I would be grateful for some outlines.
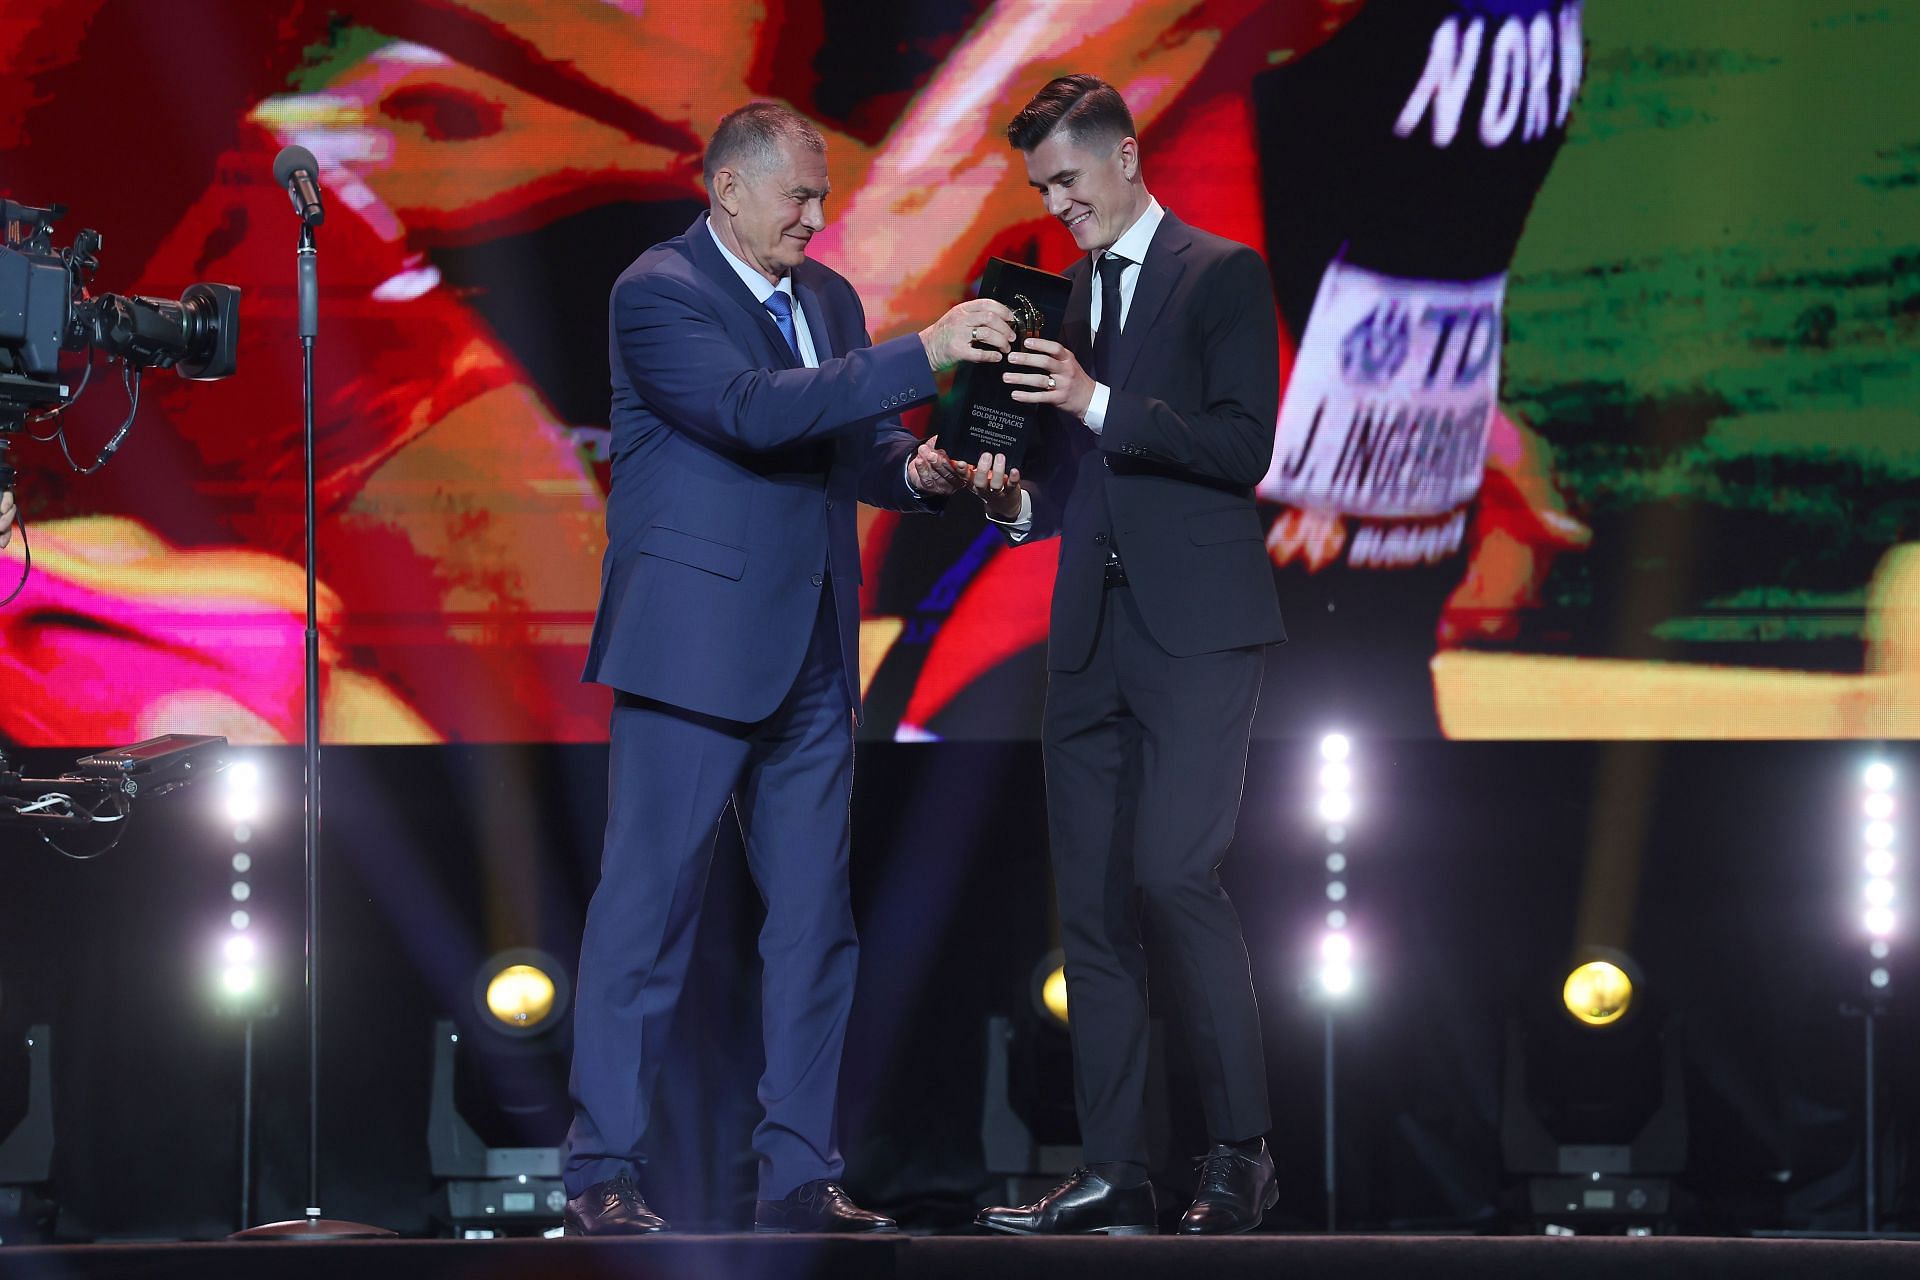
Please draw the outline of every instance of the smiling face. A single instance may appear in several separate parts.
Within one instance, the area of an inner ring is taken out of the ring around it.
[[[1129,136],[1115,143],[1083,142],[1067,129],[1057,129],[1024,155],[1029,183],[1043,197],[1048,213],[1066,225],[1081,251],[1092,253],[1109,249],[1148,207],[1148,194],[1141,179],[1137,142]]]
[[[731,251],[775,283],[805,260],[809,240],[826,225],[824,206],[830,186],[824,152],[786,141],[776,144],[772,159],[762,167],[750,161],[722,167],[714,173],[712,219]]]

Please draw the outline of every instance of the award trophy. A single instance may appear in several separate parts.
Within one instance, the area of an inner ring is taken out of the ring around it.
[[[1004,382],[1002,374],[1021,367],[1003,362],[962,365],[938,418],[941,449],[957,462],[973,463],[984,453],[1005,455],[1009,471],[1022,465],[1034,424],[1051,406],[1014,401],[1011,393],[1018,388]],[[1019,342],[1031,336],[1059,341],[1071,286],[1068,278],[995,257],[986,264],[979,296],[1000,301],[1013,312],[1017,351],[1024,349]]]

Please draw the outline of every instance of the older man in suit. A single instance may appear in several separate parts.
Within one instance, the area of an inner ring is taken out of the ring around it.
[[[753,1135],[760,1161],[758,1231],[878,1231],[894,1224],[853,1204],[838,1184],[843,1168],[834,1133],[835,1095],[857,959],[847,880],[853,722],[858,710],[856,501],[903,510],[934,510],[962,477],[931,442],[919,446],[892,415],[935,394],[935,374],[962,361],[998,361],[1013,341],[1005,308],[986,300],[961,304],[922,332],[871,345],[859,300],[842,276],[806,258],[808,240],[824,226],[829,183],[822,138],[801,116],[776,104],[753,103],[723,118],[705,154],[710,206],[685,233],[649,249],[618,279],[610,298],[613,464],[601,598],[584,677],[615,689],[603,874],[589,909],[579,967],[572,1083],[576,1116],[566,1144],[567,1231],[582,1235],[641,1234],[665,1228],[636,1189],[662,1047],[687,970],[717,822],[731,801],[768,914],[761,934],[765,1116]]]
[[[1147,979],[1138,915],[1149,913],[1173,967],[1155,991],[1187,1026],[1213,1144],[1180,1231],[1199,1235],[1252,1229],[1277,1197],[1264,1137],[1271,1123],[1259,1020],[1240,923],[1216,875],[1235,828],[1266,646],[1285,638],[1252,491],[1269,466],[1278,401],[1277,320],[1267,269],[1256,251],[1183,224],[1146,190],[1131,113],[1113,87],[1084,74],[1050,82],[1007,128],[1034,186],[1086,255],[1076,265],[1062,344],[1032,339],[1009,357],[1016,398],[1058,409],[1031,484],[997,458],[980,458],[973,484],[1012,542],[1057,535],[1062,541],[1051,618],[1043,737],[1051,845],[1062,928],[1085,1168],[1036,1204],[983,1211],[982,1226],[1017,1234],[1153,1232],[1157,1215],[1146,1167]]]

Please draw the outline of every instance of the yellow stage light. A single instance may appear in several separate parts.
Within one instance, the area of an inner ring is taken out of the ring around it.
[[[1633,982],[1623,968],[1609,961],[1595,960],[1581,964],[1570,973],[1563,986],[1563,1001],[1568,1012],[1579,1021],[1590,1026],[1606,1026],[1619,1021],[1627,1012],[1633,999]]]
[[[1067,1025],[1069,1021],[1067,986],[1063,965],[1055,965],[1047,975],[1042,986],[1042,1003],[1048,1014],[1062,1025]]]
[[[543,1023],[553,1013],[556,997],[555,983],[550,975],[534,965],[521,963],[506,966],[493,976],[487,985],[485,1000],[488,1011],[503,1024],[516,1030],[529,1030]]]

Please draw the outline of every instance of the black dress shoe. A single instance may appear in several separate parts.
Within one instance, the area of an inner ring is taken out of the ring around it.
[[[1117,1188],[1087,1168],[1075,1170],[1068,1180],[1033,1204],[1019,1207],[993,1207],[982,1210],[975,1220],[978,1226],[1003,1233],[1023,1235],[1062,1234],[1150,1235],[1156,1233],[1156,1207],[1150,1182],[1134,1188]]]
[[[1278,1200],[1278,1191],[1270,1155],[1263,1140],[1256,1154],[1247,1155],[1226,1144],[1220,1144],[1198,1162],[1201,1166],[1199,1185],[1192,1205],[1183,1217],[1178,1228],[1180,1234],[1234,1234],[1255,1229]]]
[[[563,1217],[563,1233],[568,1236],[621,1236],[653,1234],[667,1230],[667,1223],[649,1208],[626,1173],[611,1179],[592,1184],[581,1195],[568,1200]]]
[[[817,1179],[804,1184],[782,1201],[756,1201],[754,1229],[757,1233],[888,1233],[897,1231],[897,1225],[892,1219],[859,1208],[836,1182],[826,1179]]]

